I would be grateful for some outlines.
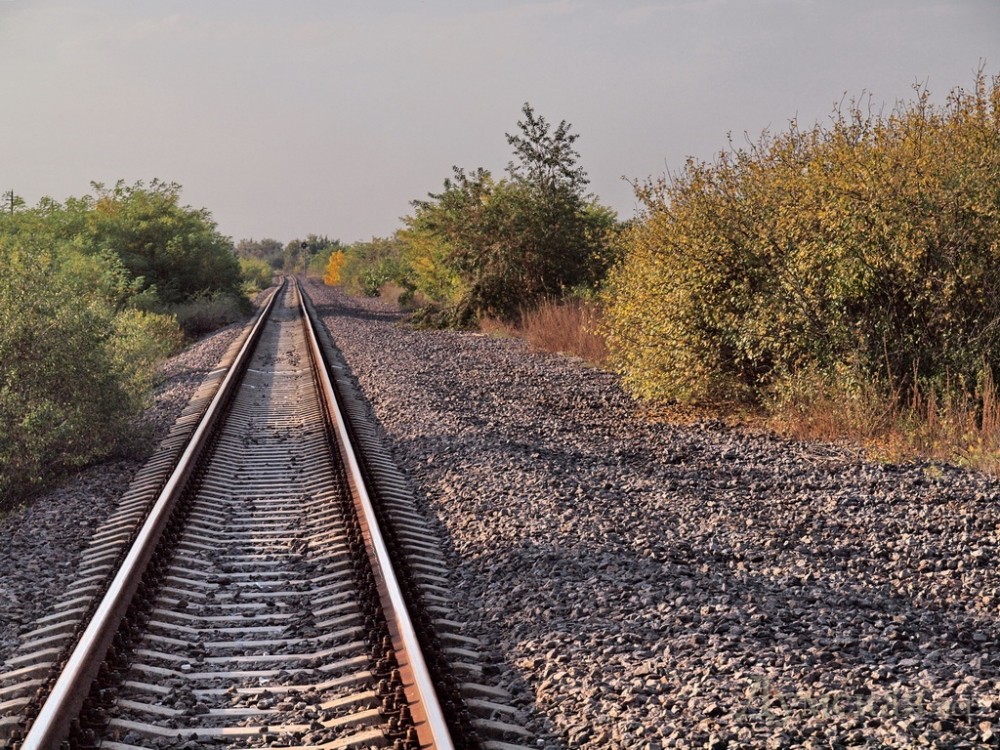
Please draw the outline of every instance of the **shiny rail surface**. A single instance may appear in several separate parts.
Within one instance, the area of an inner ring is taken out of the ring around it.
[[[340,451],[343,460],[369,557],[378,585],[380,597],[394,649],[394,657],[402,675],[402,682],[410,710],[419,712],[415,717],[421,745],[442,749],[453,747],[448,724],[445,718],[412,620],[384,538],[381,532],[377,515],[355,452],[347,423],[338,403],[331,379],[325,365],[319,340],[300,292],[300,310],[307,334],[310,356],[316,367],[319,388],[328,414],[332,417]]]
[[[28,749],[58,747],[68,732],[72,746],[118,749],[175,747],[452,748],[448,725],[428,674],[351,446],[331,441],[330,419],[343,436],[347,431],[295,286],[287,286],[275,300],[273,312],[246,344],[248,358],[239,388],[223,389],[209,411],[210,420],[186,448],[184,460],[158,497],[126,558],[132,572],[118,572],[67,663],[25,737],[13,734],[8,746]]]

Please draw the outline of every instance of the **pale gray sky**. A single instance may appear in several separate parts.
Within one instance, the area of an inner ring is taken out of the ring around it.
[[[643,178],[681,169],[687,155],[708,159],[727,145],[726,135],[784,129],[792,116],[807,124],[826,118],[845,92],[892,104],[911,97],[914,82],[926,82],[939,103],[953,86],[970,86],[982,61],[988,74],[1000,74],[1000,0],[442,0],[72,0],[0,0],[0,191],[11,189],[33,204],[44,194],[59,199],[90,192],[89,182],[159,178],[182,183],[184,203],[210,209],[223,232],[236,238],[271,236],[284,241],[313,232],[349,241],[392,233],[411,201],[439,188],[453,165],[502,171],[511,156],[503,134],[514,130],[525,100],[549,120],[571,122],[593,192],[627,218],[636,211],[631,189],[621,177]]]

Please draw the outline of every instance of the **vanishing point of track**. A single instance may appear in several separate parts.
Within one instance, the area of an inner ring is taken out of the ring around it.
[[[509,712],[488,689],[439,665],[470,653],[459,635],[442,636],[453,643],[424,658],[420,628],[410,616],[414,571],[396,575],[390,546],[368,487],[373,459],[359,456],[352,445],[350,417],[342,413],[329,374],[339,366],[327,364],[303,295],[296,284],[285,284],[271,299],[217,389],[174,466],[151,504],[126,501],[98,534],[84,558],[80,586],[87,596],[71,596],[29,634],[0,686],[0,746],[28,750],[62,747],[108,749],[230,747],[445,749],[455,747],[512,748],[503,740],[527,734],[502,720]],[[389,533],[393,537],[412,535],[410,557],[416,556],[416,578],[443,581],[440,558],[422,540],[419,519],[413,529]],[[441,683],[465,690],[438,698]]]

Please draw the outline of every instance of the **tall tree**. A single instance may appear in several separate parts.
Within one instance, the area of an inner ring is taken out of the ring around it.
[[[506,133],[506,139],[513,148],[515,159],[507,165],[511,186],[500,194],[508,204],[509,220],[504,222],[507,239],[506,244],[519,272],[520,306],[531,305],[541,297],[561,295],[567,288],[596,282],[606,269],[600,259],[603,255],[604,239],[601,232],[595,232],[594,220],[604,221],[608,214],[589,210],[593,201],[585,193],[589,180],[579,161],[580,156],[575,147],[578,135],[570,132],[571,126],[563,119],[555,128],[526,102],[522,109],[523,119],[518,122],[519,133]]]
[[[419,238],[423,263],[440,256],[448,268],[459,275],[457,283],[446,274],[423,271],[423,277],[449,292],[464,290],[457,321],[487,314],[512,320],[543,297],[560,295],[570,288],[599,281],[608,267],[606,233],[615,222],[613,212],[600,206],[585,193],[588,180],[574,145],[578,136],[570,131],[570,125],[563,120],[554,128],[526,103],[516,134],[505,134],[515,156],[507,168],[508,178],[497,182],[484,168],[469,172],[455,167],[453,177],[445,181],[443,192],[429,195],[430,200],[414,201],[415,215],[407,220],[410,241]],[[436,236],[440,242],[436,248],[429,240]]]
[[[521,107],[525,120],[517,122],[520,134],[505,134],[508,142],[513,148],[517,160],[509,162],[507,171],[515,181],[532,185],[540,190],[552,192],[564,190],[581,198],[589,180],[583,168],[577,164],[580,155],[573,146],[579,135],[570,133],[570,125],[563,119],[553,132],[545,118],[536,114],[528,102]]]

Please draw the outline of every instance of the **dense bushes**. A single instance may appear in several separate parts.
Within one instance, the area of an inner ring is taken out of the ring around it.
[[[443,192],[413,203],[416,213],[406,219],[407,231],[402,235],[412,246],[408,254],[411,265],[421,268],[417,288],[431,298],[451,304],[458,312],[458,318],[475,319],[488,315],[513,322],[526,309],[575,287],[595,284],[602,278],[611,260],[608,235],[615,224],[615,215],[585,194],[587,179],[574,146],[577,137],[564,120],[554,128],[525,103],[518,133],[506,135],[516,157],[507,167],[507,178],[497,181],[483,168],[469,173],[456,167],[453,179],[445,181]]]
[[[1000,365],[1000,83],[979,78],[973,91],[955,90],[944,107],[932,106],[926,90],[885,118],[853,105],[835,113],[831,126],[801,129],[794,123],[782,135],[765,135],[751,148],[730,150],[712,164],[690,161],[678,177],[637,189],[646,214],[629,232],[626,259],[614,270],[607,296],[607,330],[615,364],[631,388],[644,397],[685,401],[719,398],[755,402],[804,380],[848,392],[868,383],[893,393],[958,387],[972,393],[986,368]]]
[[[255,294],[271,285],[273,281],[274,273],[273,267],[262,259],[250,257],[241,257],[239,261],[244,294]]]
[[[218,232],[208,212],[180,206],[180,185],[155,180],[146,188],[141,182],[129,187],[120,182],[112,190],[95,183],[96,197],[83,199],[86,217],[84,229],[72,238],[90,253],[104,251],[118,255],[123,265],[140,290],[152,292],[156,305],[168,307],[207,293],[220,293],[239,298],[241,279],[240,268],[230,240]]]
[[[283,269],[285,264],[285,249],[281,242],[272,238],[266,238],[261,240],[243,239],[236,243],[234,250],[238,258],[242,259],[260,261],[267,264],[274,271],[279,271]]]
[[[127,274],[110,258],[54,253],[31,242],[31,237],[0,237],[0,382],[0,510],[65,468],[81,465],[114,449],[128,432],[124,426],[142,404],[149,387],[153,364],[178,344],[180,334],[172,318],[131,309],[118,309],[115,302],[127,293]]]
[[[68,199],[64,204],[45,198],[37,206],[0,214],[0,508],[6,507],[69,467],[79,466],[111,452],[131,435],[127,425],[143,405],[151,384],[155,363],[181,343],[178,318],[191,334],[203,333],[209,326],[235,319],[245,312],[241,270],[228,239],[218,233],[207,212],[179,206],[179,186],[155,181],[149,187],[116,185],[112,190],[94,184],[96,195]]]
[[[354,293],[373,297],[378,296],[383,285],[390,283],[396,283],[405,288],[413,288],[403,258],[403,245],[398,237],[382,238],[375,237],[368,241],[357,242],[340,251],[331,254],[328,260],[324,276],[343,286]]]

